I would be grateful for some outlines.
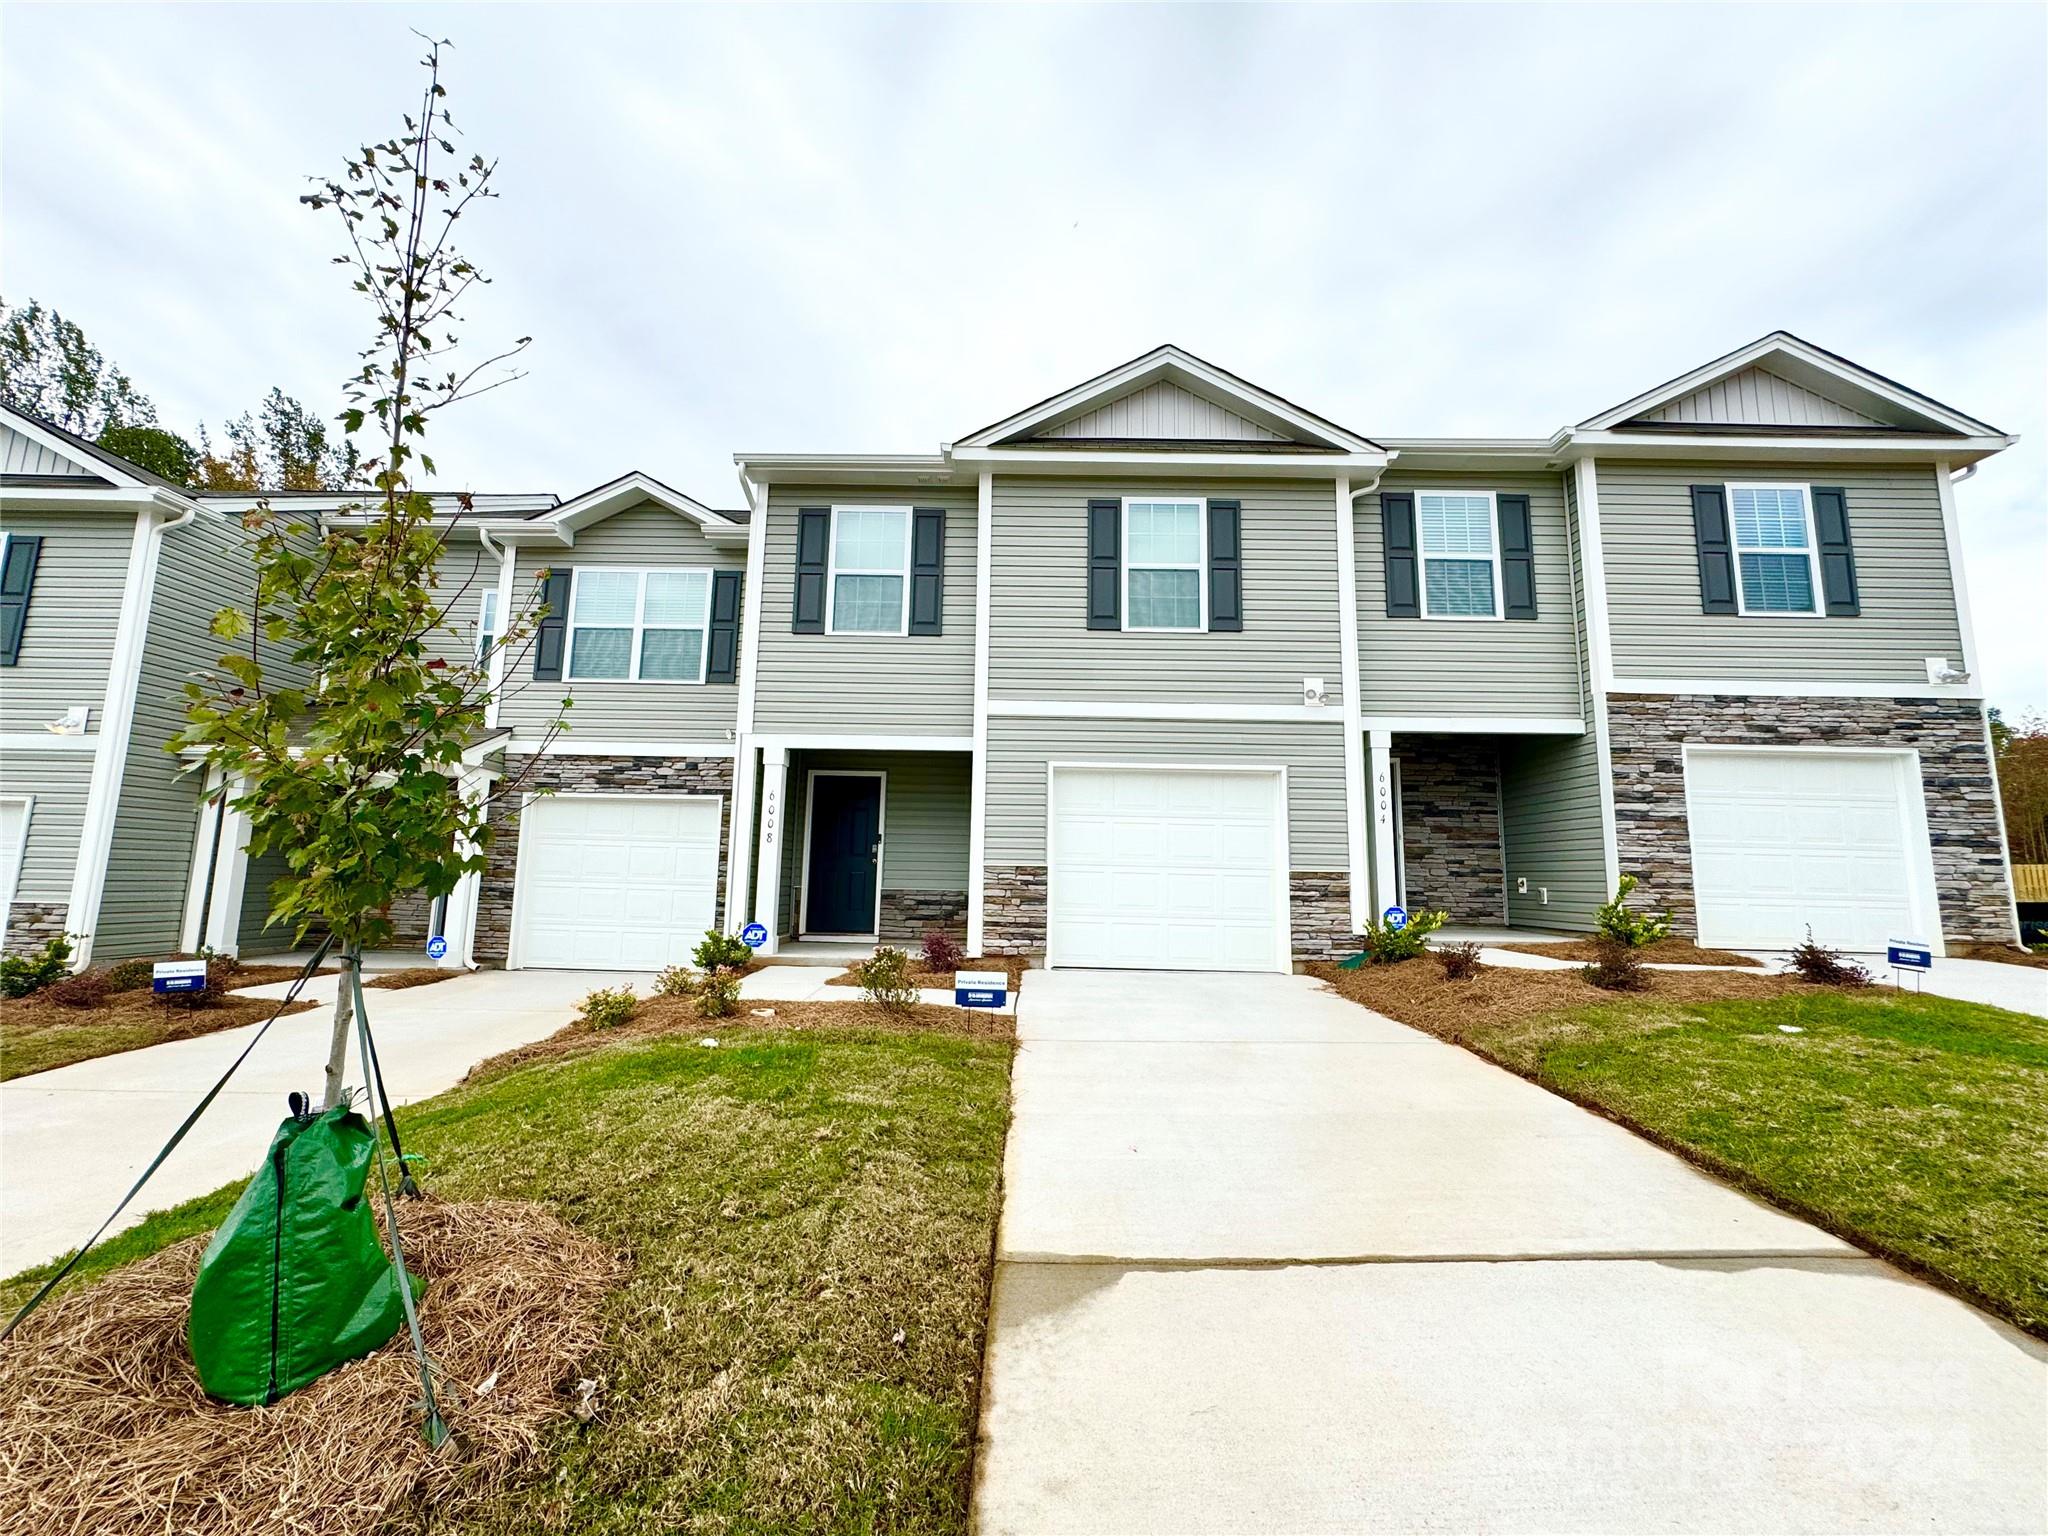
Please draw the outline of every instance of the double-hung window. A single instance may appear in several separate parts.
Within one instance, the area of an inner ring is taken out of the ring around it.
[[[1810,500],[1805,485],[1732,485],[1728,486],[1730,523],[1738,578],[1739,610],[1744,614],[1814,615],[1818,613],[1819,574]]]
[[[486,662],[496,641],[498,630],[497,612],[499,593],[496,587],[487,587],[481,592],[477,631],[476,659],[479,664]]]
[[[664,568],[646,570],[578,567],[574,572],[569,610],[569,679],[701,683],[704,679],[711,579],[709,570]]]
[[[1204,583],[1206,502],[1199,498],[1125,497],[1124,502],[1124,629],[1140,631],[1198,631],[1206,627]]]
[[[827,632],[902,635],[907,633],[911,519],[908,507],[834,507],[831,532]]]
[[[1500,617],[1500,569],[1495,502],[1493,492],[1417,492],[1416,512],[1422,573],[1423,615],[1428,618],[1488,619]]]

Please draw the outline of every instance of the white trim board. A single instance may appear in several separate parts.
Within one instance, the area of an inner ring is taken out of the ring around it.
[[[1832,698],[1878,698],[1947,699],[1975,704],[1983,697],[1975,678],[1968,685],[1858,681],[1642,677],[1611,677],[1607,691],[1614,694],[1753,696]]]
[[[1383,716],[1366,714],[1360,718],[1364,729],[1414,734],[1584,735],[1587,723],[1579,717],[1438,716]]]
[[[976,749],[973,736],[871,734],[812,732],[808,733],[757,733],[752,739],[753,745],[765,751],[832,749],[851,751],[883,751],[971,753]]]
[[[501,749],[509,755],[538,755],[550,757],[598,756],[609,757],[733,757],[737,747],[730,741],[627,740],[611,739],[575,739],[558,737],[551,741],[534,740],[506,742]]]
[[[1289,704],[1283,705],[1036,700],[1016,699],[993,699],[987,702],[990,717],[1195,721],[1303,721],[1339,726],[1345,721],[1344,711],[1324,705]]]
[[[975,635],[973,686],[973,751],[970,770],[970,833],[967,926],[967,954],[980,955],[983,950],[986,904],[987,754],[993,543],[993,474],[985,472],[978,476]]]
[[[1596,752],[1599,809],[1601,818],[1604,890],[1618,890],[1620,870],[1610,726],[1607,699],[1612,683],[1612,644],[1600,519],[1597,467],[1593,458],[1583,458],[1574,464],[1574,496],[1578,529],[1585,630],[1590,664],[1590,701]]]
[[[797,938],[840,939],[878,939],[883,883],[883,863],[886,851],[887,771],[874,769],[815,768],[807,770],[805,778],[805,813],[799,872]],[[878,780],[874,918],[870,929],[864,933],[813,933],[809,924],[813,819],[816,780],[821,777],[872,778]]]
[[[76,735],[58,735],[50,732],[21,731],[0,733],[0,753],[49,751],[68,752],[91,752],[96,750],[101,738],[97,731]]]
[[[1356,492],[1348,478],[1339,476],[1334,485],[1338,590],[1341,691],[1339,701],[1345,733],[1343,738],[1348,904],[1351,931],[1362,931],[1371,914],[1369,845],[1366,824],[1366,753],[1362,709],[1362,656],[1359,637],[1355,537],[1357,518],[1356,498],[1378,487],[1381,477],[1375,474]]]

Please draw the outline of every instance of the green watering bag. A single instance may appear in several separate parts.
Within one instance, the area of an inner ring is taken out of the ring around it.
[[[188,1320],[188,1341],[203,1387],[217,1400],[266,1405],[390,1340],[405,1321],[396,1268],[381,1244],[364,1188],[376,1150],[375,1131],[344,1103],[315,1116],[295,1114],[280,1125],[265,1161],[202,1256]],[[413,1276],[415,1301],[423,1284]]]

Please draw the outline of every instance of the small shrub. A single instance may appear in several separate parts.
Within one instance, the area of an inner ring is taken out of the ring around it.
[[[1805,941],[1791,952],[1789,958],[1793,968],[1804,980],[1816,984],[1849,987],[1868,986],[1871,982],[1870,973],[1861,965],[1844,957],[1840,952],[1816,943],[1809,925]]]
[[[697,973],[682,965],[671,965],[661,970],[655,978],[655,993],[659,996],[673,998],[689,997],[695,993],[700,983]]]
[[[111,990],[105,971],[89,971],[51,983],[40,995],[48,1001],[63,1006],[82,1009],[99,1007],[103,1004]]]
[[[1460,981],[1474,978],[1483,967],[1480,958],[1480,945],[1467,941],[1448,945],[1434,951],[1447,980]]]
[[[1340,963],[1343,968],[1356,969],[1366,964],[1392,964],[1416,957],[1425,951],[1427,938],[1449,921],[1447,912],[1425,910],[1410,914],[1404,927],[1397,929],[1387,924],[1383,916],[1370,919],[1361,937],[1362,953]]]
[[[109,992],[118,993],[147,988],[152,985],[154,961],[148,958],[137,958],[118,962],[107,969],[105,973]]]
[[[699,970],[707,975],[724,970],[742,970],[753,961],[753,950],[737,936],[707,929],[703,940],[696,948],[693,957]]]
[[[584,1020],[594,1029],[610,1029],[624,1024],[632,1018],[637,1008],[638,999],[630,989],[625,988],[597,989],[585,997],[581,1005]]]
[[[721,970],[706,974],[697,987],[694,1002],[697,1013],[703,1018],[721,1018],[730,1016],[737,1011],[739,1000],[740,977],[732,971]]]
[[[966,957],[962,946],[949,932],[939,928],[929,928],[922,936],[922,956],[925,968],[933,973],[950,973],[958,970]]]
[[[66,975],[73,948],[68,935],[59,935],[47,941],[34,955],[0,957],[0,996],[12,999],[28,997],[61,980]]]
[[[1583,968],[1582,974],[1589,983],[1604,990],[1619,991],[1641,991],[1648,985],[1648,975],[1636,951],[1637,946],[1608,935],[1604,935],[1595,941],[1597,957],[1594,963]]]
[[[1631,948],[1647,946],[1668,936],[1674,920],[1671,913],[1654,914],[1627,907],[1627,899],[1640,882],[1635,875],[1625,873],[1620,876],[1615,896],[1596,910],[1596,924],[1601,936]]]
[[[918,1001],[918,992],[909,979],[909,958],[902,950],[889,946],[879,946],[869,959],[852,967],[852,972],[868,1001],[892,1012],[906,1012]]]

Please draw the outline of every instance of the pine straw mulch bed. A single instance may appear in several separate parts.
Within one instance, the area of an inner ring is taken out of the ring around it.
[[[1436,959],[1426,956],[1390,965],[1347,971],[1326,963],[1310,965],[1307,971],[1350,1000],[1450,1042],[1479,1049],[1470,1036],[1479,1029],[1579,1007],[1617,1004],[1631,999],[1694,1000],[1771,997],[1812,988],[1796,976],[1715,971],[1645,971],[1646,987],[1638,992],[1614,992],[1595,987],[1577,970],[1538,970],[1484,966],[1476,977],[1463,981],[1448,981]]]
[[[1010,990],[1017,990],[1033,961],[1029,956],[999,956],[986,958],[965,958],[958,969],[971,971],[1002,972],[1007,976]],[[934,971],[925,967],[918,956],[912,955],[912,963],[907,975],[911,984],[922,989],[953,990],[955,973],[951,971]],[[855,977],[851,967],[828,979],[828,986],[860,987],[860,983]]]
[[[365,989],[403,990],[444,981],[464,973],[456,970],[433,967],[419,967],[375,974],[364,982]]]
[[[261,1022],[278,1009],[278,1000],[222,995],[206,1006],[188,1007],[163,1003],[147,988],[111,994],[99,1007],[73,1008],[33,997],[0,1001],[0,1080],[7,1080],[86,1060]],[[293,1014],[318,1006],[304,997],[282,1011]],[[284,979],[298,975],[293,968]]]
[[[462,1081],[475,1083],[536,1062],[556,1060],[618,1045],[682,1034],[697,1038],[715,1038],[730,1029],[800,1033],[847,1033],[942,1034],[974,1039],[1014,1040],[1015,1022],[1013,1015],[919,1003],[902,1012],[892,1012],[863,1001],[742,1001],[737,1012],[725,1018],[702,1018],[688,999],[643,999],[631,1020],[609,1028],[595,1028],[581,1017],[545,1039],[490,1057],[472,1067]]]
[[[1636,950],[1637,957],[1646,963],[1705,966],[1729,966],[1765,970],[1763,963],[1751,957],[1725,950],[1703,949],[1684,938],[1666,938]],[[1597,945],[1590,938],[1547,943],[1528,942],[1486,946],[1516,952],[1584,962],[1598,959]]]
[[[206,1398],[192,1366],[184,1334],[193,1279],[207,1236],[189,1238],[46,1305],[0,1351],[0,1532],[12,1536],[249,1536],[354,1536],[406,1514],[442,1513],[498,1491],[532,1462],[544,1427],[571,1413],[588,1418],[596,1404],[585,1368],[604,1338],[603,1302],[625,1279],[625,1261],[531,1202],[442,1202],[429,1197],[401,1208],[407,1262],[428,1280],[420,1318],[442,1412],[455,1438],[437,1454],[420,1438],[419,1384],[408,1332],[268,1408],[231,1407]]]
[[[1971,942],[1952,947],[1948,953],[1953,957],[1996,962],[2020,966],[2048,969],[2048,954],[2025,950],[2006,944]]]

